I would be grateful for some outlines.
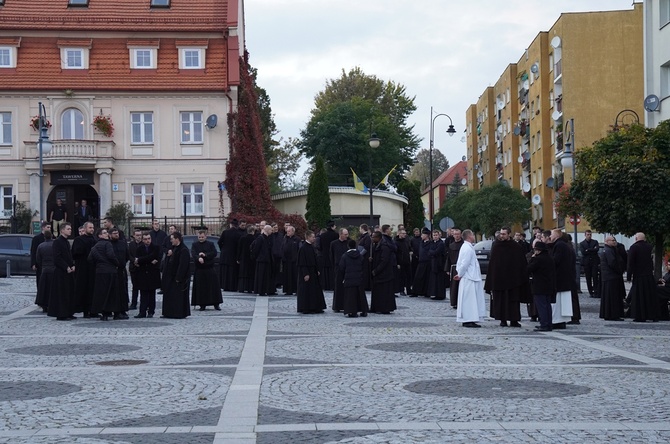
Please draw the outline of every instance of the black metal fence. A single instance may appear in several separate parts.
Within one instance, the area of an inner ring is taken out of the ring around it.
[[[220,217],[192,216],[183,216],[178,218],[166,216],[162,218],[157,218],[161,224],[161,229],[167,232],[170,225],[175,225],[178,231],[185,235],[194,234],[201,230],[207,231],[211,235],[219,235],[225,227],[225,219]],[[132,230],[138,229],[147,231],[152,229],[152,217],[131,217],[125,224],[126,232],[130,235]]]

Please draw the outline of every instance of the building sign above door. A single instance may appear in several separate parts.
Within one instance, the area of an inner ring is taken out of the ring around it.
[[[51,177],[50,184],[53,185],[94,185],[94,171],[74,171],[68,170],[66,171],[52,171],[50,177]]]

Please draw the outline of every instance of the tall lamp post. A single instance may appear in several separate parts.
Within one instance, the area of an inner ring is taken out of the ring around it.
[[[431,232],[433,227],[433,217],[434,213],[433,202],[434,198],[433,193],[433,155],[432,155],[434,147],[434,129],[435,121],[438,117],[443,116],[447,117],[450,122],[447,132],[451,138],[456,132],[451,117],[446,114],[440,113],[434,115],[433,107],[431,105],[431,117],[430,134],[429,157],[429,221]]]
[[[368,188],[370,201],[369,228],[372,231],[374,227],[373,197],[374,185],[372,181],[372,151],[380,146],[381,141],[374,132],[368,140],[369,147],[370,147],[368,159],[369,167],[369,184]]]
[[[48,127],[45,108],[42,102],[38,102],[39,116],[38,114],[39,124],[39,137],[38,141],[39,163],[39,209],[40,219],[42,222],[46,220],[44,195],[43,186],[43,179],[44,175],[43,168],[43,156],[51,151],[52,147],[52,142],[50,141],[47,133]]]
[[[567,124],[566,131],[566,140],[564,146],[564,150],[560,159],[563,168],[571,168],[572,172],[572,182],[574,182],[576,174],[576,166],[575,164],[573,147],[575,147],[574,134],[574,119],[570,119]],[[577,231],[578,217],[577,213],[573,213],[573,240],[576,255],[579,250],[579,244],[577,239],[578,229]],[[576,280],[578,292],[581,293],[580,282],[580,261],[576,259]]]

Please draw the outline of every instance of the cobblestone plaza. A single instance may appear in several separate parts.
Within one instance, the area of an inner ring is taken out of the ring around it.
[[[0,278],[0,443],[130,443],[134,444],[211,443],[474,443],[501,442],[542,443],[628,442],[665,443],[670,442],[670,323],[607,322],[597,318],[599,300],[581,296],[583,322],[559,331],[540,333],[532,331],[535,324],[524,317],[521,328],[501,328],[495,320],[484,321],[480,330],[461,327],[448,303],[420,298],[397,298],[398,310],[393,314],[351,319],[329,311],[320,315],[298,315],[294,297],[263,297],[225,292],[221,311],[196,311],[186,320],[152,318],[105,322],[87,318],[63,323],[47,317],[34,304],[34,278]]]

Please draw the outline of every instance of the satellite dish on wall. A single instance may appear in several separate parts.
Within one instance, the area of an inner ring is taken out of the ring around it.
[[[505,106],[505,105],[504,101],[501,101],[497,102],[498,109],[500,110],[504,108]]]
[[[539,205],[541,202],[541,196],[538,194],[534,194],[532,198],[532,203],[536,205]]]
[[[535,63],[531,66],[530,70],[532,73],[537,74],[539,71],[539,67],[537,63]]]
[[[525,181],[522,188],[524,192],[529,192],[531,188],[531,187],[530,183],[526,182]]]
[[[517,157],[517,162],[519,163],[523,163],[524,159],[522,155],[519,155],[518,159]]]
[[[650,112],[654,112],[659,110],[660,104],[660,100],[658,96],[652,94],[647,96],[644,100],[644,107],[646,111]]]
[[[212,114],[207,118],[205,126],[209,129],[213,129],[217,125],[218,121],[218,117],[216,114]]]
[[[481,179],[483,176],[483,175],[482,171],[478,171],[477,176],[477,177]]]
[[[546,186],[549,188],[553,189],[555,181],[556,180],[552,177],[549,177],[546,182]]]
[[[554,110],[552,114],[552,118],[555,122],[556,121],[560,119],[562,114],[557,110]]]
[[[466,159],[466,156],[462,156],[462,160],[461,158],[462,161],[466,161],[467,157]]]
[[[553,37],[550,43],[553,48],[555,49],[561,47],[561,38],[558,36],[554,36],[556,37]]]
[[[514,135],[518,136],[519,135],[520,135],[521,130],[519,126],[515,126],[513,131]]]
[[[467,179],[465,178],[464,177],[461,181],[461,183],[463,186],[467,185]]]
[[[475,170],[478,170],[479,169],[479,165],[477,164],[475,164],[474,167]]]

